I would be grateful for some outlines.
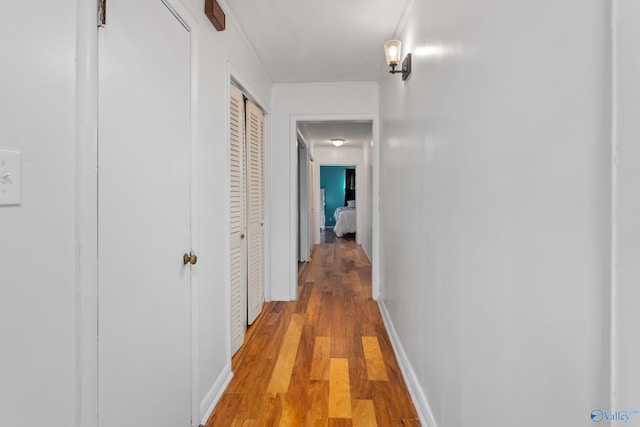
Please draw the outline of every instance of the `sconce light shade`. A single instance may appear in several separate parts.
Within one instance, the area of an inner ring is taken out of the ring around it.
[[[343,145],[345,141],[344,139],[332,139],[331,141],[334,146],[338,147]]]
[[[402,66],[401,70],[394,69],[400,64],[401,50],[401,42],[398,40],[388,40],[384,45],[387,64],[391,67],[390,74],[402,73],[402,80],[406,80],[411,72],[411,53],[407,54],[405,58],[402,62]]]
[[[386,59],[388,66],[396,66],[400,63],[401,47],[401,42],[398,40],[388,40],[384,45]]]

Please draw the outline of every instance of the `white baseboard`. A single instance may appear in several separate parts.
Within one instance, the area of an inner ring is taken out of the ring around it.
[[[369,261],[369,262],[373,264],[372,257],[367,251],[364,247],[364,246],[361,245],[362,248]]]
[[[230,364],[228,364],[221,373],[201,403],[200,407],[201,419],[200,424],[205,425],[207,421],[210,417],[216,405],[222,396],[227,386],[233,377]]]
[[[384,302],[379,298],[378,304],[396,356],[401,370],[408,387],[411,396],[422,425],[426,427],[437,427],[434,416],[426,397],[413,368],[401,343]]]

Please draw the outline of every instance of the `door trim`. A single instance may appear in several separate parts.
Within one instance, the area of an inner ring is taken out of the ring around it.
[[[98,306],[97,295],[98,284],[97,235],[98,231],[97,212],[98,199],[97,186],[97,150],[98,146],[97,131],[98,103],[98,29],[96,25],[97,2],[78,2],[76,37],[77,56],[76,65],[76,172],[75,231],[77,244],[75,257],[76,313],[76,384],[75,427],[98,427],[98,338],[96,333],[97,327]]]
[[[377,114],[349,114],[315,115],[291,115],[290,124],[289,162],[290,170],[289,180],[290,184],[289,194],[290,218],[296,218],[297,214],[297,127],[299,121],[348,121],[367,120],[372,122],[372,139],[373,143],[372,152],[372,250],[372,296],[374,300],[378,300],[380,293],[380,279],[379,216],[379,161],[380,157],[379,128],[379,119]],[[289,238],[290,282],[290,300],[297,300],[297,247],[298,233],[296,221],[290,221]]]

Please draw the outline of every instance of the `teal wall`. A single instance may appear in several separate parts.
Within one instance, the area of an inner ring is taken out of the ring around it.
[[[335,220],[333,217],[334,212],[337,207],[344,206],[345,188],[345,169],[354,169],[354,166],[320,166],[320,188],[325,189],[325,226],[335,226]]]

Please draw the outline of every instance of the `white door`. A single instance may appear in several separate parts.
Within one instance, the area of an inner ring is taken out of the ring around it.
[[[264,186],[263,182],[264,134],[264,116],[261,110],[250,101],[246,101],[247,172],[248,186],[247,208],[248,220],[248,324],[252,324],[262,310],[264,302],[264,288],[263,284],[264,276]]]
[[[230,145],[229,149],[230,181],[230,241],[231,249],[230,260],[231,290],[231,347],[233,355],[242,346],[247,326],[247,269],[246,246],[246,218],[245,211],[246,207],[245,126],[244,101],[242,92],[236,86],[231,86],[230,107]]]
[[[190,32],[162,0],[108,0],[107,23],[99,32],[99,205],[98,209],[99,317],[98,321],[99,383],[99,427],[186,427],[191,425],[191,264],[183,264],[183,254],[190,252],[190,104]]]
[[[309,179],[310,159],[308,148],[299,142],[298,151],[298,219],[299,224],[298,235],[298,261],[302,262],[306,262],[310,260],[310,204],[310,183]]]

